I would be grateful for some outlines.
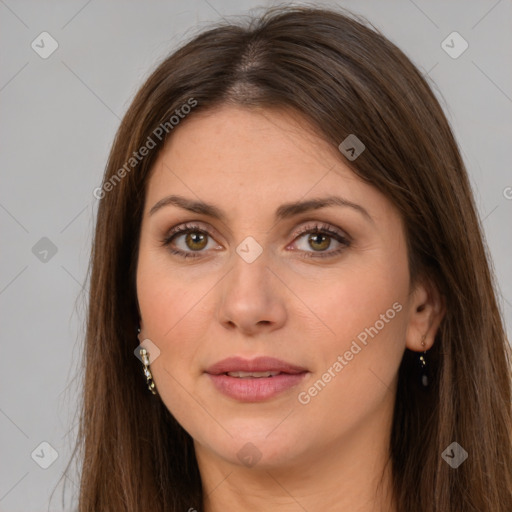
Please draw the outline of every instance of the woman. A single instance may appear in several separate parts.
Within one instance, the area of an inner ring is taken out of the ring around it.
[[[510,352],[497,305],[482,234],[464,164],[444,114],[423,77],[404,54],[380,34],[342,12],[297,7],[273,9],[247,27],[226,24],[202,33],[162,62],[139,91],[124,118],[113,145],[102,186],[94,192],[100,200],[91,265],[91,286],[85,359],[85,388],[78,444],[83,460],[79,511],[131,511],[318,510],[448,512],[503,512],[512,510],[512,472]]]

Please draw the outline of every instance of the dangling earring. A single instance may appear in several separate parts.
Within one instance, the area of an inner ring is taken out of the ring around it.
[[[429,379],[427,365],[426,355],[427,351],[423,351],[423,354],[419,356],[420,374],[420,383],[423,389],[428,388],[429,384]],[[422,347],[426,346],[424,341],[426,336],[427,335],[423,335],[421,342]]]
[[[146,377],[147,381],[148,389],[155,395],[157,394],[154,381],[150,369],[149,354],[143,346],[140,350],[140,354],[143,364],[143,372]],[[140,333],[140,328],[138,328],[138,333]]]
[[[151,372],[149,368],[149,354],[145,348],[140,348],[140,354],[143,362],[144,368],[143,366],[143,371],[146,377],[149,390],[155,395],[157,394],[155,388],[155,384]]]

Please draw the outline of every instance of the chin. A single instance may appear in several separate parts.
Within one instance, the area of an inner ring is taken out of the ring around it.
[[[272,422],[272,427],[268,428],[267,422],[259,427],[253,420],[250,426],[244,425],[248,428],[242,429],[238,433],[230,431],[233,437],[224,436],[222,440],[208,440],[207,444],[220,457],[232,464],[263,470],[293,465],[301,455],[298,450],[304,448],[304,438],[301,434],[294,435],[288,430],[284,429],[280,432],[272,431],[280,421]]]

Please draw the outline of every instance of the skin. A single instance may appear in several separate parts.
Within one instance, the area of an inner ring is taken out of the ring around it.
[[[140,340],[149,339],[161,352],[150,366],[154,381],[163,402],[193,439],[205,494],[204,510],[301,511],[349,510],[355,512],[396,510],[390,489],[389,440],[399,365],[406,347],[416,351],[429,350],[444,312],[441,297],[426,279],[411,288],[402,218],[389,200],[376,189],[359,179],[336,149],[317,137],[300,115],[284,110],[264,110],[233,106],[225,106],[188,117],[175,130],[154,165],[146,190],[137,271],[137,284],[141,329]],[[216,391],[204,370],[212,364],[233,354],[249,358],[267,354],[309,369],[302,384],[264,402],[242,403]],[[396,302],[403,307],[354,357],[306,404],[299,403],[298,394],[308,390],[343,355],[360,333],[377,322]],[[277,222],[273,213],[283,203],[322,197],[335,194],[366,209],[372,221],[355,208],[334,206],[314,210]],[[211,203],[226,212],[224,221],[167,204],[151,215],[150,208],[171,193]],[[198,255],[184,260],[161,243],[172,227],[192,222],[209,233],[204,242],[179,233],[170,246]],[[345,246],[332,237],[323,240],[307,233],[295,236],[299,228],[326,224],[350,238],[350,245],[336,256],[319,257]],[[248,235],[254,238],[264,251],[250,264],[235,251]],[[261,457],[254,466],[245,465],[236,455],[249,442],[252,455]]]

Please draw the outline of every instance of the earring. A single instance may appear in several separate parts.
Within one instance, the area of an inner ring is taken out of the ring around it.
[[[143,372],[146,377],[147,381],[148,389],[155,395],[157,394],[152,374],[150,370],[149,354],[143,346],[140,350],[140,354],[143,364]],[[139,335],[141,331],[140,327],[137,328],[138,333]]]
[[[427,367],[426,352],[427,351],[423,351],[423,354],[419,356],[420,374],[420,383],[423,389],[428,388],[429,384],[429,379]],[[425,342],[426,335],[423,335],[421,342],[421,344],[424,348]]]
[[[149,390],[155,395],[157,394],[155,388],[155,384],[151,372],[149,368],[149,354],[145,348],[141,348],[140,353],[144,366],[143,371],[146,377]]]

